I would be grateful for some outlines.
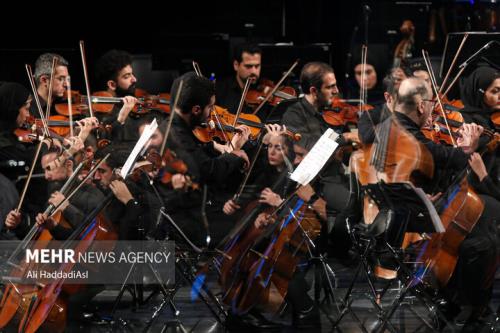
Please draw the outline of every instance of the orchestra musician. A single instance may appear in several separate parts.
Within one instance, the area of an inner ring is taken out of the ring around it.
[[[69,73],[68,69],[69,65],[68,61],[59,54],[51,53],[44,53],[38,57],[35,63],[34,79],[42,110],[45,112],[49,96],[49,91],[52,77],[51,105],[50,110],[50,115],[54,115],[57,114],[53,107],[56,101],[60,101],[64,98],[68,88],[67,84],[69,77]],[[36,103],[33,101],[30,108],[30,114],[36,118],[40,117]],[[52,76],[52,68],[54,59],[56,60],[56,65]]]
[[[217,104],[225,108],[230,112],[234,114],[238,108],[244,86],[247,79],[252,79],[251,89],[257,89],[259,85],[259,81],[261,74],[262,51],[259,46],[252,44],[240,44],[235,47],[233,54],[233,61],[232,65],[235,75],[216,81],[216,94]],[[245,107],[242,112],[245,113],[251,113],[252,111],[250,107]]]

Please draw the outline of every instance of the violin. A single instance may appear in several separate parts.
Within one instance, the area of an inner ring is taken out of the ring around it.
[[[198,127],[193,130],[193,134],[197,137],[199,141],[206,143],[210,142],[215,137],[224,142],[230,141],[235,133],[242,132],[233,126],[231,125],[235,122],[236,116],[230,113],[228,110],[218,106],[215,106],[214,110],[211,114],[206,124],[202,127]],[[257,139],[261,132],[265,127],[258,116],[251,114],[241,113],[237,121],[237,125],[243,125],[248,126],[250,130],[250,134],[249,138],[253,140]],[[293,141],[297,141],[301,138],[300,134],[287,130],[285,134],[290,137]]]
[[[262,83],[255,89],[250,89],[245,97],[245,101],[247,105],[254,109],[263,101],[269,92],[273,89],[275,85],[272,81],[266,79],[262,79],[260,83]],[[281,101],[286,100],[295,99],[297,95],[295,89],[289,86],[283,86],[273,93],[273,97],[269,99],[268,103],[272,106],[278,105]]]
[[[21,127],[17,128],[14,132],[19,141],[26,143],[32,143],[39,140],[43,133],[43,123],[41,119],[30,116]],[[70,125],[77,126],[77,122],[70,122],[67,117],[60,115],[56,115],[48,117],[47,124],[51,136],[62,140],[70,134]],[[111,131],[111,124],[101,124],[94,130],[98,131],[98,137],[101,137],[105,133],[109,134]],[[102,140],[98,140],[98,144],[101,144]]]
[[[165,151],[162,156],[155,149],[150,149],[147,154],[146,161],[149,161],[154,168],[154,170],[158,170],[158,178],[162,184],[170,184],[174,174],[179,174],[188,175],[188,168],[184,161],[183,161],[176,156],[175,152],[169,149],[165,149]],[[196,190],[200,188],[199,184],[189,180],[187,183],[188,188]]]
[[[14,130],[14,134],[20,142],[27,143],[32,143],[36,142],[41,141],[44,136],[43,125],[42,121],[40,119],[36,119],[30,116],[27,121],[20,127]],[[63,143],[64,136],[53,131],[53,128],[49,128],[49,133],[51,137],[59,139]],[[63,131],[56,127],[56,129],[59,133],[63,133],[69,134],[69,127],[67,133],[63,129]],[[61,125],[60,120],[51,120],[58,125]],[[65,126],[69,126],[69,123]]]
[[[496,111],[498,112],[493,112],[490,117],[490,119],[494,125],[496,129],[500,128],[500,111]]]
[[[157,95],[150,95],[141,90],[137,89],[135,90],[139,92],[138,101],[131,113],[138,116],[149,113],[152,110],[163,111],[161,112],[170,113],[170,94],[164,93]],[[122,98],[116,97],[110,93],[105,91],[100,91],[92,94],[91,98],[92,110],[97,113],[102,113],[106,114],[111,112],[115,105],[124,103],[123,102]],[[72,111],[73,115],[77,115],[86,114],[88,111],[88,100],[86,95],[82,95],[77,91],[66,92],[66,100],[69,93],[72,100]],[[67,102],[55,104],[56,112],[61,115],[69,116],[69,107]]]
[[[357,124],[359,112],[372,110],[375,107],[364,103],[362,107],[349,104],[345,100],[338,98],[334,98],[331,106],[327,108],[322,112],[322,116],[325,122],[326,122],[331,126],[343,126],[351,124]]]

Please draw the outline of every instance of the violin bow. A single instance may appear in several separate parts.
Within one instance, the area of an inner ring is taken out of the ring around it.
[[[197,76],[201,77],[203,76],[200,68],[198,63],[197,62],[193,60],[192,62],[193,68]]]
[[[72,108],[72,98],[70,94],[71,90],[71,84],[69,76],[68,78],[67,76],[66,80],[68,95],[67,101],[68,105],[69,122],[70,128],[70,136],[73,137],[74,135],[73,121]]]
[[[261,139],[260,143],[253,159],[249,168],[246,173],[245,177],[243,181],[240,185],[237,193],[233,196],[233,199],[236,203],[239,199],[239,198],[243,192],[244,189],[257,160],[261,150],[263,146],[263,140]]]
[[[52,62],[51,72],[49,84],[47,99],[47,104],[45,116],[46,119],[49,119],[51,106],[52,100],[52,93],[53,83],[56,65],[57,65],[57,58],[55,57],[53,57]]]
[[[51,137],[50,132],[48,128],[47,122],[44,116],[43,109],[42,109],[36,86],[33,75],[31,66],[28,64],[25,65],[31,87],[32,88],[33,96],[35,100],[37,106],[37,110],[40,116],[40,118],[42,122],[44,132],[46,137]]]
[[[245,84],[240,101],[236,114],[232,127],[236,127],[237,122],[241,113],[243,106],[245,100],[251,83],[251,79],[249,78],[247,78]]]
[[[299,59],[297,59],[288,70],[282,77],[274,87],[266,96],[262,102],[257,107],[252,114],[256,114],[265,104],[274,94],[277,91],[284,81],[290,74],[297,65],[298,65]]]
[[[107,159],[110,155],[110,153],[108,153],[105,157],[98,162],[89,172],[86,176],[78,185],[63,201],[53,208],[52,212],[49,216],[49,217],[53,217],[57,212],[59,208],[71,199],[79,190],[94,174],[97,170]]]
[[[33,172],[35,168],[39,155],[43,142],[43,140],[40,140],[37,147],[35,155],[33,159],[29,174],[24,186],[19,202],[16,209],[16,212],[19,212],[23,203],[29,185],[32,177]]]
[[[465,43],[469,35],[467,31],[464,35],[460,45],[449,68],[440,88],[439,93],[442,93],[445,86],[447,82],[452,70]],[[457,80],[453,80],[452,84],[455,84],[453,83]],[[442,95],[442,96],[446,96],[446,93]],[[447,92],[450,90],[448,89],[445,91]]]
[[[160,151],[160,156],[164,156],[163,155],[166,145],[168,136],[171,129],[172,124],[179,97],[183,87],[183,80],[181,80],[179,84],[178,90],[177,90],[173,106],[171,109],[169,120],[168,120]]]
[[[79,44],[82,61],[85,83],[87,94],[87,100],[89,111],[89,113],[90,117],[94,117],[94,115],[92,109],[91,96],[89,82],[87,70],[86,58],[85,56],[84,41],[80,40]]]
[[[423,59],[430,77],[431,81],[431,85],[437,101],[441,110],[441,113],[445,123],[447,129],[450,133],[452,132],[445,114],[443,105],[442,104],[437,87],[433,70],[429,60],[427,51],[423,49],[422,51]],[[457,146],[455,140],[451,134],[450,136],[452,143],[452,145],[456,148]]]
[[[363,45],[361,50],[362,66],[361,80],[360,89],[360,105],[359,103],[360,110],[363,110],[364,106],[366,103],[366,96],[367,94],[365,81],[366,75],[365,70],[366,72],[366,67],[367,57],[368,47],[365,45]]]
[[[212,112],[221,131],[224,137],[224,139],[227,143],[228,141],[229,146],[234,150],[234,147],[231,140],[229,140],[228,135],[227,135],[223,125],[217,112],[215,108],[212,111]],[[233,128],[234,130],[234,127]]]

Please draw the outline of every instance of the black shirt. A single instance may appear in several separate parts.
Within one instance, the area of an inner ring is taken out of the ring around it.
[[[317,111],[314,106],[309,103],[305,98],[299,98],[296,102],[289,105],[282,118],[282,124],[286,126],[288,129],[301,134],[310,134],[320,136],[329,128],[329,124],[325,122],[320,112]]]
[[[188,124],[179,116],[175,115],[172,125],[169,141],[169,145],[187,165],[193,181],[203,184],[214,184],[227,181],[227,177],[235,171],[242,168],[244,161],[239,157],[233,154],[220,154],[215,150],[212,141],[206,144],[201,142],[196,138]]]

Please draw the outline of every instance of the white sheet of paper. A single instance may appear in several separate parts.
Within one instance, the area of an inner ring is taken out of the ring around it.
[[[314,178],[323,167],[338,146],[336,140],[338,136],[332,129],[328,129],[315,144],[310,151],[292,174],[290,178],[304,186],[314,179]]]
[[[150,124],[146,125],[142,134],[122,168],[120,174],[124,180],[133,166],[136,160],[138,155],[154,133],[158,126],[157,122],[155,118]]]

